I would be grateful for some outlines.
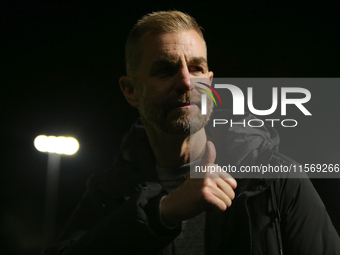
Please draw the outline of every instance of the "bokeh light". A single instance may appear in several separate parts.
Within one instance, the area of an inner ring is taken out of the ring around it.
[[[34,143],[35,147],[38,151],[62,154],[71,155],[77,152],[79,148],[79,144],[78,142],[75,138],[71,137],[65,137],[61,136],[57,137],[55,136],[51,136],[39,135],[39,136],[35,138]]]

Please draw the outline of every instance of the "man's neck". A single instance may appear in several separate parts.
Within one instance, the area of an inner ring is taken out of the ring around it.
[[[157,162],[158,166],[164,168],[177,167],[189,163],[198,159],[202,157],[205,151],[207,139],[205,129],[203,128],[196,133],[191,135],[177,135],[167,134],[162,132],[158,132],[149,127],[145,127],[149,140]]]

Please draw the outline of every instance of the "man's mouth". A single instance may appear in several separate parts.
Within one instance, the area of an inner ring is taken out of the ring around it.
[[[191,102],[189,101],[185,102],[183,102],[180,107],[184,107],[192,105],[191,104]]]
[[[186,101],[188,102],[184,102],[178,105],[176,108],[183,109],[193,109],[197,107],[198,107],[198,103],[191,101]]]

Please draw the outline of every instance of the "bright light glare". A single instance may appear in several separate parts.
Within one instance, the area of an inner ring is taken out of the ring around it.
[[[54,153],[71,155],[77,152],[79,148],[79,144],[77,140],[75,138],[69,137],[64,137],[60,136],[60,137],[40,135],[41,136],[36,137],[34,141],[35,148],[39,151],[43,152],[47,152]]]

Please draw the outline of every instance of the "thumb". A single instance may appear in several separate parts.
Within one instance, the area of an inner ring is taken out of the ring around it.
[[[216,158],[216,150],[214,145],[211,141],[207,141],[206,146],[206,150],[204,156],[203,154],[201,165],[207,165],[209,163],[214,163]]]

